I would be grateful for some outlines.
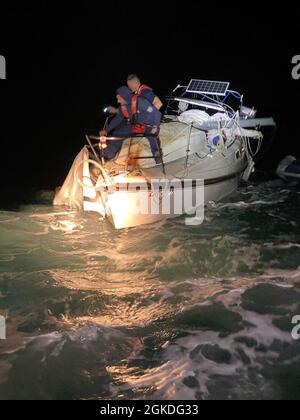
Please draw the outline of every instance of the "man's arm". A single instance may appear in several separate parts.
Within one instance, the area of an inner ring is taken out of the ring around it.
[[[162,108],[163,104],[159,97],[151,90],[146,90],[142,92],[141,96],[148,100],[157,110],[160,110]]]
[[[107,128],[106,133],[108,134],[112,132],[114,130],[121,124],[124,122],[124,117],[120,111],[119,109],[116,115],[110,122]],[[101,131],[102,135],[104,135],[104,131]],[[101,134],[100,135],[101,137]]]
[[[117,108],[113,106],[108,106],[107,109],[107,113],[111,114],[112,115],[116,115],[118,112],[118,108]]]
[[[162,102],[158,96],[155,96],[154,101],[153,99],[153,104],[157,110],[159,110],[163,107],[163,103]]]

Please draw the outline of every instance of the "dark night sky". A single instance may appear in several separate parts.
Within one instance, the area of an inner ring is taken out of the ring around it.
[[[7,81],[1,81],[2,128],[1,138],[4,144],[5,156],[12,157],[7,185],[13,185],[18,179],[18,185],[35,188],[53,188],[62,182],[74,157],[82,146],[84,130],[100,129],[103,119],[101,111],[104,105],[113,101],[115,89],[124,82],[128,73],[136,72],[161,95],[167,94],[179,83],[187,83],[191,77],[216,80],[230,80],[234,89],[245,93],[246,104],[257,107],[261,116],[274,115],[279,125],[277,140],[270,160],[275,164],[281,155],[300,152],[300,131],[297,125],[299,118],[300,82],[291,78],[292,57],[300,54],[299,26],[300,22],[300,9],[281,9],[277,6],[267,6],[268,12],[252,3],[236,6],[231,9],[221,8],[216,3],[209,9],[203,9],[203,4],[193,2],[169,3],[169,11],[161,11],[159,6],[168,2],[139,3],[149,7],[149,13],[140,10],[131,2],[129,7],[123,2],[110,2],[110,10],[104,8],[104,2],[99,2],[98,9],[92,9],[89,2],[80,5],[57,6],[41,1],[38,6],[17,6],[13,3],[1,16],[0,53],[7,58]]]

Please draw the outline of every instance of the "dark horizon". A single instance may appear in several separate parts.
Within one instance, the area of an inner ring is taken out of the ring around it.
[[[233,89],[245,94],[245,105],[257,107],[259,116],[273,116],[278,124],[278,130],[273,150],[261,166],[273,170],[280,158],[288,154],[300,154],[297,125],[299,112],[300,82],[292,79],[292,57],[300,53],[300,45],[297,51],[299,11],[282,11],[276,15],[268,15],[264,12],[252,13],[233,15],[230,9],[210,21],[208,13],[193,4],[194,17],[186,18],[176,7],[168,14],[153,18],[141,12],[136,15],[125,6],[115,4],[115,10],[100,15],[86,6],[67,8],[43,5],[33,8],[22,6],[17,13],[11,8],[5,16],[7,29],[2,28],[5,45],[1,45],[0,53],[7,59],[7,81],[1,83],[1,94],[4,110],[4,123],[8,126],[4,142],[8,156],[13,150],[14,162],[14,175],[7,178],[7,185],[14,185],[16,178],[20,186],[38,189],[52,189],[61,184],[73,159],[84,143],[84,131],[101,129],[104,119],[101,110],[106,105],[114,102],[114,92],[118,86],[125,83],[127,74],[135,72],[161,96],[169,94],[178,83],[186,83],[192,78],[230,81]]]

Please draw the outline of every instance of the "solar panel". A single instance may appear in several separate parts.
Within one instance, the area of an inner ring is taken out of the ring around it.
[[[186,92],[189,93],[207,94],[219,96],[225,96],[229,87],[230,83],[226,82],[211,81],[192,79],[190,82]]]

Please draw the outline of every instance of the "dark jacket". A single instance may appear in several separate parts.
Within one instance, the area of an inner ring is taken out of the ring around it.
[[[159,110],[149,103],[149,101],[143,97],[138,97],[137,112],[135,123],[140,124],[144,124],[147,128],[160,125],[162,116],[161,112]],[[108,134],[118,128],[124,127],[124,125],[130,126],[130,124],[123,114],[120,106],[117,114],[111,121],[108,126],[107,130]],[[117,94],[120,94],[128,103],[126,107],[129,115],[129,119],[131,122],[133,118],[132,107],[132,95],[130,91],[125,87],[118,89]]]

